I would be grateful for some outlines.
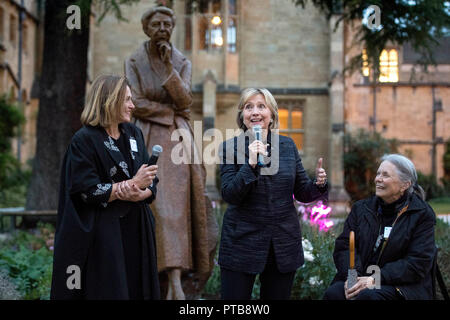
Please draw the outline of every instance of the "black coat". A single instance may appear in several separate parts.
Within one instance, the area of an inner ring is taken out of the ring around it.
[[[141,231],[136,229],[136,236],[141,238],[143,250],[139,254],[148,263],[142,278],[145,282],[143,292],[145,298],[159,299],[159,286],[156,265],[156,253],[154,237],[154,219],[148,205],[155,198],[157,178],[151,188],[153,195],[144,201],[132,202],[118,200],[108,203],[113,184],[133,177],[143,163],[147,163],[149,158],[141,130],[132,124],[127,123],[118,126],[125,137],[126,145],[131,155],[131,163],[125,159],[114,142],[101,127],[84,126],[74,135],[65,155],[61,171],[61,179],[55,245],[51,294],[51,299],[129,299],[123,240],[121,236],[121,218],[129,214],[137,215]],[[71,274],[67,272],[71,264],[81,269],[81,289],[68,289],[67,280]],[[133,151],[129,138],[136,139],[137,150]]]
[[[273,243],[275,257],[279,271],[284,273],[294,271],[304,263],[301,232],[297,212],[294,205],[293,194],[297,200],[304,202],[311,202],[321,197],[326,198],[327,194],[325,186],[321,191],[308,177],[302,165],[297,148],[292,139],[284,136],[277,136],[279,140],[279,147],[273,142],[272,157],[277,153],[275,148],[279,148],[279,171],[273,175],[261,175],[261,169],[253,169],[248,163],[248,151],[249,139],[245,140],[245,159],[244,164],[238,164],[237,137],[226,141],[222,146],[221,183],[221,189],[223,200],[229,204],[223,220],[219,257],[219,266],[235,271],[257,274],[264,270],[271,242]],[[234,147],[233,159],[227,159],[233,164],[227,164],[226,145]],[[269,134],[268,139],[269,144],[273,140]]]
[[[388,242],[379,260],[379,266],[381,270],[381,285],[389,285],[397,287],[407,299],[432,299],[432,284],[431,273],[433,261],[435,254],[434,227],[436,222],[435,213],[428,204],[414,194],[410,196],[408,209],[400,216],[391,231]],[[346,220],[342,234],[336,240],[333,258],[338,272],[333,282],[346,280],[349,263],[349,253],[348,246],[349,233],[352,229],[355,233],[356,250],[355,265],[359,276],[370,275],[366,273],[370,257],[378,235],[380,226],[377,214],[377,196],[356,202]]]

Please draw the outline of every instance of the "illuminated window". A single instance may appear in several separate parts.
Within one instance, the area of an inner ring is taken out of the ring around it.
[[[398,82],[398,54],[397,50],[393,49],[387,50],[386,49],[381,52],[379,59],[380,71],[379,82]],[[368,58],[365,48],[362,53],[362,68],[361,72],[364,77],[369,77],[370,73],[370,70]]]
[[[192,43],[191,36],[192,32],[191,17],[194,12],[193,8],[196,7],[197,17],[197,22],[198,50],[204,50],[221,49],[224,44],[224,38],[225,32],[227,37],[227,47],[229,52],[236,52],[236,27],[237,23],[236,6],[236,0],[198,0],[194,2],[194,0],[189,0],[185,2],[186,21],[185,34],[185,50],[192,50]],[[224,16],[224,10],[223,6],[225,1],[228,1],[228,13]]]
[[[393,49],[386,51],[388,50],[383,50],[380,56],[380,71],[379,82],[398,82],[398,55],[397,50]]]
[[[369,77],[370,73],[370,69],[369,66],[367,53],[365,49],[364,49],[362,53],[362,73],[364,77]]]
[[[298,102],[293,101],[291,102],[283,102],[279,103],[279,109],[278,113],[279,117],[279,133],[292,138],[296,145],[298,150],[302,150],[304,141],[303,111],[302,105]]]
[[[237,18],[235,17],[230,17],[229,19],[229,23],[227,37],[228,47],[228,51],[233,53],[236,52],[236,24]]]
[[[229,10],[228,23],[227,34],[228,52],[236,53],[236,47],[237,39],[236,41],[237,33],[237,5],[236,0],[229,0],[228,5]]]

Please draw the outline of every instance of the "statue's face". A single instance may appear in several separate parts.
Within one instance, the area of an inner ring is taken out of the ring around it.
[[[153,41],[163,41],[161,40],[169,41],[170,39],[173,28],[172,18],[168,15],[157,12],[152,17],[149,21],[147,27],[147,31]]]

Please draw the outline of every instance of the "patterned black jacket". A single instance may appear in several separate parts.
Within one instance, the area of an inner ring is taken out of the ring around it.
[[[245,138],[245,147],[239,144],[237,137],[226,141],[222,146],[221,183],[221,189],[223,200],[229,204],[223,220],[219,257],[219,263],[221,267],[236,271],[255,274],[260,273],[264,270],[270,246],[273,242],[275,257],[279,271],[284,273],[294,271],[304,263],[301,232],[298,216],[294,206],[293,197],[302,202],[308,202],[327,197],[327,187],[319,189],[307,175],[304,169],[296,146],[292,139],[284,136],[268,134],[268,141],[271,145],[271,161],[268,167],[275,168],[276,173],[265,175],[263,168],[253,169],[248,163],[248,151],[249,139]]]

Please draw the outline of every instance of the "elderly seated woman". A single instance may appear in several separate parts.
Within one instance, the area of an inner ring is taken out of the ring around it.
[[[337,270],[337,274],[323,298],[327,300],[342,300],[346,299],[367,300],[391,300],[414,299],[426,300],[433,298],[431,271],[436,249],[434,237],[434,230],[436,221],[435,214],[429,205],[425,202],[423,189],[417,184],[417,174],[413,163],[406,157],[396,154],[391,154],[383,157],[375,178],[376,190],[376,195],[369,198],[356,202],[346,220],[342,234],[336,239],[333,257]],[[347,287],[347,276],[349,265],[349,231],[355,231],[355,248],[356,252],[355,265],[358,274],[357,283],[350,288]],[[373,269],[381,271],[373,274],[366,273]]]

